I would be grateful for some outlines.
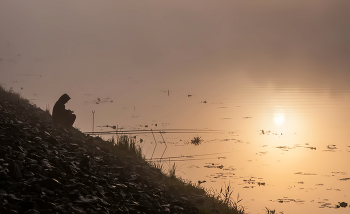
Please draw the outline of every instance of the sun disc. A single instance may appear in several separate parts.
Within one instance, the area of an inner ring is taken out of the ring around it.
[[[283,113],[276,113],[275,115],[274,113],[274,117],[273,119],[275,124],[279,126],[283,125],[283,124],[285,120],[285,118]]]

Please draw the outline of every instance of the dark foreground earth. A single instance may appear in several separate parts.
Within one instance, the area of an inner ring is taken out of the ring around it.
[[[32,105],[28,101],[12,99],[8,99],[6,95],[0,95],[0,214],[7,214],[24,213],[29,214],[74,213],[79,214],[92,213],[199,213],[199,207],[207,200],[203,194],[190,194],[182,192],[175,186],[165,185],[163,181],[169,178],[156,169],[148,165],[145,161],[126,155],[117,155],[116,148],[112,143],[97,137],[87,136],[74,128],[67,130],[53,125],[50,114]]]

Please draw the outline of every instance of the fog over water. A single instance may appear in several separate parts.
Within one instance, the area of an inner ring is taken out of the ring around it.
[[[350,204],[349,193],[350,172],[347,166],[349,159],[350,81],[350,2],[346,0],[248,1],[150,1],[94,1],[90,0],[66,1],[14,1],[0,1],[0,84],[19,93],[41,108],[52,107],[58,98],[65,92],[73,99],[66,105],[78,115],[75,126],[85,132],[92,130],[92,110],[95,110],[95,131],[110,131],[104,125],[117,125],[125,130],[135,129],[197,129],[220,130],[220,133],[194,134],[165,134],[164,138],[168,144],[164,157],[181,156],[192,156],[182,161],[177,161],[180,176],[193,181],[206,180],[205,187],[218,189],[229,182],[243,199],[242,203],[250,213],[264,213],[264,206],[286,213],[347,213],[350,208],[334,209],[336,203],[344,201]],[[152,135],[137,135],[145,141],[143,147],[146,157],[150,158],[154,145]],[[205,141],[199,146],[186,144],[197,134]],[[165,149],[164,144],[159,144],[153,157],[160,157]],[[161,141],[161,136],[156,134],[157,141]]]

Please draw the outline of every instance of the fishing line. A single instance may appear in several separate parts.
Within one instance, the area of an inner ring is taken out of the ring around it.
[[[169,159],[184,158],[191,158],[197,156],[203,156],[212,155],[223,154],[232,153],[235,151],[230,151],[232,152],[226,152],[216,153],[212,153],[204,154],[196,155],[180,156],[167,157],[159,158],[152,158],[155,159]],[[146,159],[147,161],[152,159]]]

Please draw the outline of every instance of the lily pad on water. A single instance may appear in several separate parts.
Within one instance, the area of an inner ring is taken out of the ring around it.
[[[204,141],[200,138],[202,137],[197,137],[199,136],[195,137],[191,140],[191,142],[190,143],[197,146],[198,145],[199,145]]]
[[[336,206],[339,208],[340,207],[346,207],[349,205],[345,202],[337,202],[340,204]]]

